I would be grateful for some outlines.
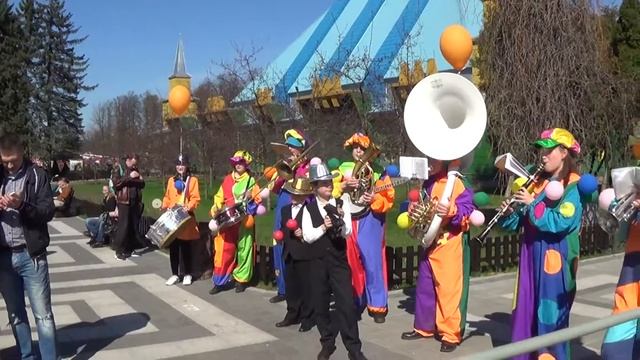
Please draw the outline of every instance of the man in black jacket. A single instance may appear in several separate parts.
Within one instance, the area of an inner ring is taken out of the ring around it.
[[[30,325],[27,316],[24,295],[26,290],[36,323],[41,359],[57,359],[55,322],[51,306],[51,294],[46,249],[50,241],[47,224],[53,218],[55,210],[53,202],[53,196],[49,183],[49,179],[43,169],[24,159],[24,144],[16,135],[0,134],[0,157],[3,165],[0,171],[0,221],[2,228],[0,235],[0,290],[5,301],[13,333],[23,359],[30,359],[35,356],[33,351]]]
[[[139,222],[142,215],[142,191],[145,186],[145,183],[140,174],[137,167],[138,156],[135,154],[127,155],[125,162],[126,168],[121,172],[119,166],[114,168],[111,179],[115,188],[118,214],[118,226],[114,241],[112,243],[113,247],[116,252],[116,259],[121,260],[125,260],[130,256],[137,256],[134,252],[136,243],[144,244],[139,231]]]

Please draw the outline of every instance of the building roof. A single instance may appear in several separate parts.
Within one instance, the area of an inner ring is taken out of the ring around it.
[[[263,77],[249,84],[232,102],[239,103],[253,100],[257,89],[267,87],[272,89],[277,102],[288,102],[293,95],[310,93],[314,76],[330,77],[336,74],[343,74],[341,82],[344,87],[363,84],[370,93],[384,93],[384,83],[398,76],[400,62],[407,61],[435,59],[438,69],[445,70],[451,69],[439,50],[439,38],[445,27],[457,23],[464,25],[475,38],[482,27],[483,0],[335,0],[330,7],[273,61],[265,70]]]
[[[177,78],[192,78],[186,71],[186,67],[182,37],[180,37],[178,41],[175,58],[173,74],[168,79]]]

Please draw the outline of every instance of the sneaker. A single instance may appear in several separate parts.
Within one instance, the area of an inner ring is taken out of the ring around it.
[[[185,286],[191,285],[192,283],[192,276],[190,275],[185,275],[183,279],[183,280],[182,284]]]
[[[141,254],[139,252],[135,251],[133,251],[130,255],[130,257],[141,257]]]
[[[126,261],[126,257],[125,255],[121,255],[115,254],[114,257],[117,260],[122,261]]]
[[[165,285],[170,286],[171,286],[178,282],[179,278],[178,276],[174,275],[169,278],[168,279],[165,283]]]

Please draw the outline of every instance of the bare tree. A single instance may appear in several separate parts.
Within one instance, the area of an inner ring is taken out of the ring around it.
[[[573,132],[581,143],[586,153],[599,149],[606,150],[610,156],[609,165],[624,163],[628,155],[625,142],[631,128],[631,115],[628,90],[612,74],[606,63],[608,57],[601,24],[590,0],[565,1],[561,0],[521,2],[494,1],[485,20],[484,28],[479,38],[480,57],[479,63],[489,116],[488,136],[497,153],[511,152],[524,161],[533,161],[535,155],[530,144],[544,128],[563,127]]]

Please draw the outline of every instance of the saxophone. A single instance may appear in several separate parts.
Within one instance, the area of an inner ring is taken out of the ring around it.
[[[372,143],[366,150],[362,157],[356,160],[352,174],[352,178],[358,181],[357,187],[348,193],[351,203],[352,214],[360,214],[364,212],[368,209],[368,204],[359,203],[359,200],[363,194],[371,192],[375,183],[374,172],[369,163],[378,156],[381,152],[378,146]]]

